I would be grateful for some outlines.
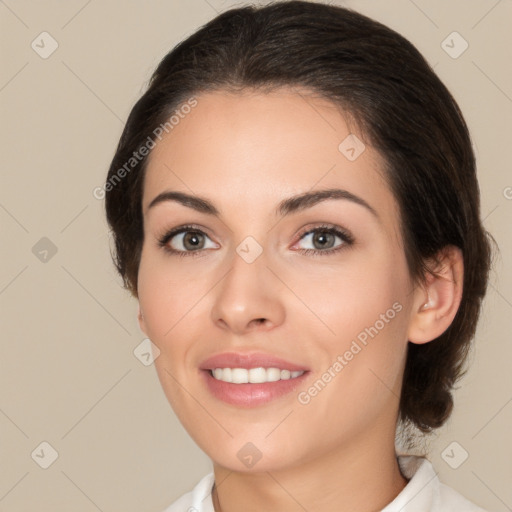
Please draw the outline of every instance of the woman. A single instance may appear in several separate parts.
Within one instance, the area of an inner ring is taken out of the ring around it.
[[[213,461],[213,471],[166,511],[433,511],[482,511],[441,482],[426,458],[396,454],[395,434],[414,427],[425,434],[441,426],[452,412],[452,387],[461,374],[486,289],[490,262],[490,238],[481,225],[474,157],[467,127],[452,96],[413,46],[394,31],[353,11],[330,5],[295,1],[227,10],[177,46],[159,63],[146,92],[133,108],[111,164],[105,188],[107,217],[116,243],[115,263],[127,289],[139,300],[139,325],[155,346],[157,372],[169,402],[189,434]]]

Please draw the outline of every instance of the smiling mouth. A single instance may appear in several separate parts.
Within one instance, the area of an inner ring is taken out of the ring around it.
[[[210,370],[210,374],[214,379],[228,383],[239,384],[244,384],[251,383],[258,384],[270,382],[276,382],[282,380],[290,380],[301,376],[305,371],[293,371],[271,367],[268,368],[260,367],[248,369],[242,368],[217,368]]]

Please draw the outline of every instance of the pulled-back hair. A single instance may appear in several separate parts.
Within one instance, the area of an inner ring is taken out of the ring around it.
[[[287,1],[256,7],[235,8],[222,13],[179,44],[163,58],[151,78],[148,89],[132,109],[110,166],[106,184],[105,207],[115,244],[114,261],[127,289],[137,298],[137,278],[144,235],[142,208],[144,173],[147,158],[142,150],[181,105],[204,92],[219,90],[234,92],[249,89],[266,92],[282,87],[305,88],[337,105],[357,122],[363,136],[382,156],[385,162],[384,173],[400,209],[400,225],[410,274],[416,283],[425,283],[425,276],[432,271],[426,262],[435,258],[443,248],[453,244],[462,250],[464,266],[463,293],[459,309],[450,327],[438,338],[426,344],[409,344],[400,405],[400,418],[404,425],[414,425],[425,433],[441,426],[449,416],[453,407],[452,388],[464,371],[466,358],[476,327],[487,285],[491,256],[490,236],[483,227],[480,218],[480,203],[474,155],[466,123],[453,97],[415,47],[402,36],[383,25],[349,9],[304,1]]]

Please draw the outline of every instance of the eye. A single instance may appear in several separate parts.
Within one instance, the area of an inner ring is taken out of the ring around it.
[[[181,226],[165,233],[162,237],[159,238],[158,244],[168,252],[174,254],[181,256],[196,256],[204,249],[213,248],[217,248],[218,246],[209,239],[208,235],[200,229],[193,226]],[[207,240],[210,240],[210,245],[207,245]]]
[[[301,241],[306,241],[314,246],[311,248],[304,248],[298,250],[301,252],[306,254],[321,255],[319,254],[326,255],[334,253],[354,243],[354,239],[350,233],[343,229],[327,225],[322,225],[309,230],[302,234],[300,238]],[[340,241],[336,245],[336,238]]]
[[[158,239],[158,245],[164,249],[168,253],[180,256],[200,256],[204,249],[218,248],[219,246],[210,240],[207,234],[202,230],[194,226],[182,226],[169,231]],[[314,255],[328,255],[339,251],[353,244],[355,240],[350,233],[344,229],[328,225],[323,225],[308,230],[300,236],[300,241],[305,241],[313,244],[313,248],[300,248],[298,252]]]

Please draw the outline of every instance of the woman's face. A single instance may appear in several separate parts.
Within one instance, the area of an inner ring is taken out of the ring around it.
[[[196,442],[217,464],[238,471],[266,471],[292,467],[320,456],[341,455],[393,439],[412,308],[412,287],[400,235],[398,206],[382,174],[383,162],[373,148],[354,139],[343,115],[330,103],[289,88],[268,94],[215,92],[197,96],[197,103],[153,149],[148,164],[143,193],[144,239],[138,282],[141,328],[161,351],[155,363],[163,389],[179,419]],[[338,191],[316,197],[305,197],[326,190]],[[170,192],[193,196],[181,201]],[[171,237],[167,233],[189,226]]]

